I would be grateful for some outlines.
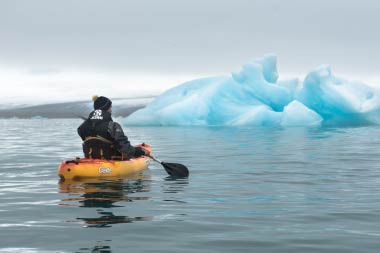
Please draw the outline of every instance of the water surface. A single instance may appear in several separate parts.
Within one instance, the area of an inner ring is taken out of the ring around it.
[[[380,127],[340,128],[226,128],[126,127],[125,131],[133,143],[147,142],[152,145],[156,156],[165,161],[182,163],[188,166],[191,174],[188,179],[171,179],[160,165],[152,164],[149,170],[125,179],[115,180],[98,179],[75,182],[60,182],[56,172],[59,161],[81,155],[81,142],[75,131],[81,120],[13,120],[0,120],[1,159],[0,164],[0,252],[244,252],[377,252],[380,245],[380,198],[378,194],[380,187],[379,173]]]

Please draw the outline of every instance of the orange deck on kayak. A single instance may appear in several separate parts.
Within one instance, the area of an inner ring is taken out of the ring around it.
[[[141,157],[135,158],[123,161],[110,160],[94,159],[82,158],[69,161],[65,161],[61,163],[58,169],[58,175],[63,179],[77,179],[86,178],[109,177],[122,177],[147,169],[151,161],[151,157],[143,156]],[[144,148],[151,152],[151,147],[145,143]]]

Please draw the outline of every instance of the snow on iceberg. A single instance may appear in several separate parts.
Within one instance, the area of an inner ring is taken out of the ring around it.
[[[191,81],[170,89],[158,97],[146,107],[135,112],[125,119],[124,123],[130,125],[203,126],[309,126],[332,125],[352,125],[375,124],[380,123],[380,93],[372,88],[362,83],[347,81],[333,75],[329,66],[323,65],[308,74],[303,83],[297,79],[278,81],[277,60],[276,55],[267,55],[262,58],[256,59],[244,65],[240,71],[227,76],[205,78]]]

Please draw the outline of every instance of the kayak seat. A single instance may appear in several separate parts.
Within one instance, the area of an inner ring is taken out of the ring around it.
[[[119,151],[114,148],[113,142],[100,136],[91,136],[93,137],[88,137],[84,140],[83,145],[83,151],[85,158],[99,159],[108,160],[123,160]]]

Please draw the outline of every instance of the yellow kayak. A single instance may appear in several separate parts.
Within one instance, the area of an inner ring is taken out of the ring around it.
[[[58,169],[58,174],[61,179],[79,179],[88,178],[111,177],[124,177],[131,174],[139,172],[148,168],[149,165],[152,160],[149,156],[142,156],[140,157],[122,161],[114,160],[108,160],[96,159],[82,158],[73,160],[63,161],[60,165]],[[143,147],[151,152],[151,147],[145,143]]]

